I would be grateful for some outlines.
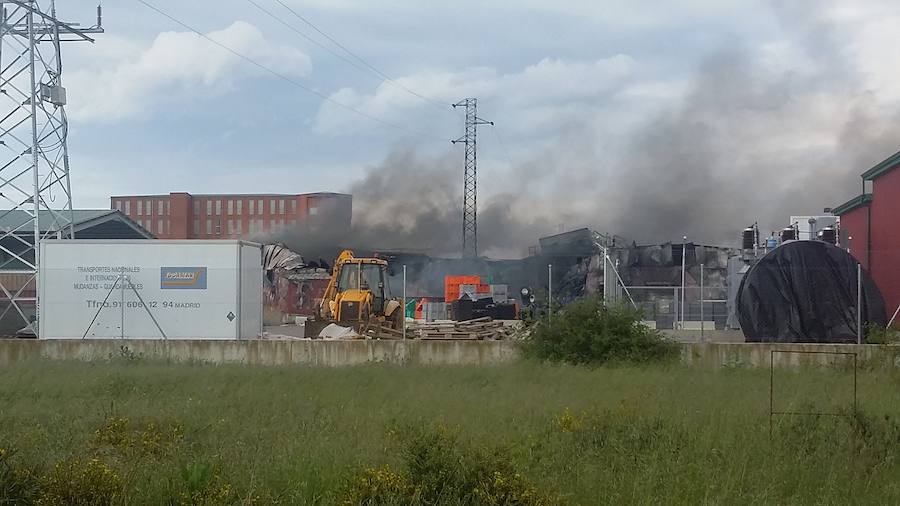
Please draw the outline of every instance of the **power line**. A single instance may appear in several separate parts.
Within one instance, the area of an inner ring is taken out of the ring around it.
[[[258,3],[254,0],[245,0],[267,15],[313,44],[328,52],[338,58],[364,72],[369,72],[366,68],[351,60],[322,43],[314,39],[305,33],[298,29]]]
[[[513,166],[512,161],[508,151],[506,145],[497,128],[492,122],[491,124],[491,131],[493,132],[501,147],[505,157],[511,168]]]
[[[241,53],[201,32],[197,29],[178,19],[145,0],[135,0],[140,3],[177,24],[245,61],[284,81],[339,107],[371,120],[396,129],[425,138],[445,142],[445,140],[419,131],[410,129],[369,114],[334,99],[303,84],[298,81],[267,66]]]
[[[346,47],[331,36],[319,28],[313,23],[301,15],[281,0],[274,0],[311,28],[331,42],[346,53],[358,61],[367,68],[388,82],[444,111],[448,111],[447,105],[415,91],[395,80]],[[254,4],[253,0],[247,0]]]

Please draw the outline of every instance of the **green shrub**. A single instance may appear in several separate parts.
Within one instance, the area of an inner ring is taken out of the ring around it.
[[[184,428],[182,424],[172,422],[159,424],[154,422],[147,422],[143,429],[138,430],[132,429],[131,421],[127,418],[118,416],[110,416],[105,418],[101,426],[94,431],[94,444],[99,448],[108,447],[123,452],[135,452],[141,455],[150,455],[159,456],[167,452],[174,451],[182,442],[184,438]]]
[[[41,496],[37,504],[58,506],[101,506],[113,504],[123,491],[122,481],[118,474],[102,461],[96,458],[85,461],[77,458],[58,462],[42,480],[42,491]]]
[[[341,499],[341,504],[347,506],[392,505],[410,504],[417,497],[415,488],[410,485],[407,475],[393,470],[390,466],[386,465],[379,468],[367,468],[362,471],[348,483]]]
[[[571,363],[575,364],[620,361],[634,363],[658,361],[674,357],[677,353],[677,345],[667,340],[658,332],[642,324],[640,312],[627,306],[606,306],[598,298],[576,301],[554,315],[551,322],[543,321],[535,325],[530,336],[522,343],[525,355],[536,359]]]
[[[404,471],[396,471],[388,466],[365,469],[349,481],[340,497],[342,505],[436,505],[440,504],[497,506],[504,505],[539,506],[563,503],[562,501],[539,491],[515,467],[510,456],[505,450],[497,448],[484,448],[462,444],[456,431],[440,426],[433,428],[409,427],[396,433],[402,434],[402,459],[405,467]]]
[[[30,469],[14,466],[12,461],[15,451],[0,447],[0,506],[27,506],[35,504],[40,494],[40,484],[37,472]]]
[[[867,344],[896,344],[900,343],[900,330],[896,330],[896,326],[889,328],[873,324],[868,324],[865,333]]]
[[[233,487],[214,472],[213,466],[205,462],[191,462],[181,468],[181,489],[177,494],[177,500],[172,502],[176,504],[187,506],[218,505],[231,504],[237,502],[237,494]]]

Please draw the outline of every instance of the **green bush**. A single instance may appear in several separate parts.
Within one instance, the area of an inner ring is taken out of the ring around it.
[[[896,344],[900,343],[900,330],[898,330],[894,327],[888,328],[879,325],[869,324],[866,329],[866,342],[869,344]]]
[[[561,500],[540,492],[515,467],[511,457],[505,450],[496,448],[491,449],[462,444],[459,440],[458,433],[443,426],[432,428],[409,427],[393,433],[403,434],[401,453],[405,469],[398,472],[388,466],[366,469],[350,480],[341,495],[341,503],[347,505],[476,505],[497,506],[504,505],[539,506],[561,504]]]
[[[0,505],[4,506],[8,505],[25,506],[36,504],[41,491],[38,473],[31,469],[14,466],[11,460],[16,451],[0,447]]]
[[[628,306],[606,306],[601,300],[592,298],[576,301],[554,315],[550,322],[542,321],[537,323],[523,345],[525,355],[536,359],[577,364],[617,361],[636,363],[665,360],[677,355],[677,345],[667,340],[658,332],[642,324],[640,312]]]
[[[182,489],[178,495],[178,500],[173,502],[179,505],[192,506],[233,504],[237,499],[236,493],[232,486],[223,480],[221,476],[215,473],[212,465],[206,462],[191,462],[181,468]]]
[[[114,504],[123,492],[122,480],[117,473],[101,460],[94,458],[86,460],[75,458],[58,462],[42,480],[42,491],[41,496],[37,504],[44,505],[77,506],[101,506]]]

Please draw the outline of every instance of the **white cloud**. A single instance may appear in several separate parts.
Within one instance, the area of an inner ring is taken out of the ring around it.
[[[449,105],[465,97],[477,97],[481,104],[489,104],[490,108],[516,112],[529,117],[529,124],[555,122],[561,120],[573,110],[588,107],[613,93],[633,79],[638,64],[630,57],[622,54],[590,62],[570,62],[560,59],[546,58],[517,72],[503,74],[492,68],[484,67],[471,68],[457,72],[441,72],[429,71],[396,79],[398,83],[421,94]],[[368,95],[351,88],[344,88],[332,94],[330,98],[370,115],[391,121],[408,123],[412,112],[427,106],[425,102],[389,82],[384,82]],[[318,133],[333,134],[379,128],[379,125],[362,120],[356,114],[326,101],[319,109],[314,125]],[[425,127],[431,126],[425,118]]]
[[[70,103],[69,116],[77,121],[112,121],[146,116],[161,103],[198,98],[232,88],[242,79],[261,74],[262,70],[191,32],[163,32],[157,36],[149,47],[139,50],[134,44],[126,45],[124,50],[104,53],[108,58],[101,67],[89,70],[79,70],[66,75],[66,85],[69,89]],[[208,33],[208,37],[268,67],[293,77],[307,76],[311,68],[310,58],[300,50],[290,46],[277,45],[267,40],[257,27],[242,21],[236,21],[226,28]]]

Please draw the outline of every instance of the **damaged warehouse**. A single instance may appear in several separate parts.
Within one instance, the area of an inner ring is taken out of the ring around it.
[[[563,305],[584,296],[603,296],[609,302],[634,303],[657,328],[676,328],[684,319],[684,328],[690,328],[703,317],[707,319],[708,328],[724,328],[726,321],[727,273],[728,259],[738,252],[734,248],[696,244],[626,245],[621,237],[609,237],[585,228],[540,238],[540,249],[526,258],[511,260],[433,258],[423,254],[397,252],[385,254],[393,265],[407,265],[407,288],[409,296],[443,302],[445,276],[464,275],[477,275],[491,283],[501,283],[509,286],[509,294],[521,304],[528,305],[520,296],[521,289],[526,288],[537,296],[536,305],[546,307],[548,290],[552,290],[553,303]],[[685,265],[684,284],[684,311],[680,309],[682,285],[682,261]],[[402,278],[396,268],[391,283],[402,283]],[[551,287],[547,266],[552,266],[553,278]],[[701,309],[701,276],[703,280],[703,309]]]
[[[384,263],[384,290],[395,298],[405,297],[404,317],[409,321],[424,322],[453,320],[462,321],[488,317],[498,321],[529,315],[540,317],[545,314],[549,299],[559,307],[584,297],[602,297],[607,303],[632,305],[642,311],[645,325],[661,330],[694,331],[739,330],[735,309],[740,284],[753,263],[747,261],[748,250],[724,246],[697,244],[689,242],[640,245],[617,236],[610,236],[584,228],[540,238],[528,257],[517,259],[461,258],[437,258],[418,252],[390,251],[370,252],[371,260]],[[315,317],[330,278],[329,267],[325,261],[307,262],[298,254],[279,243],[264,247],[265,273],[265,312],[267,325],[279,325]],[[752,250],[760,255],[771,249],[764,246]],[[472,301],[471,305],[459,304],[460,300]]]
[[[266,325],[278,325],[295,322],[297,316],[304,317],[314,316],[328,283],[330,276],[328,265],[323,261],[306,263],[300,255],[281,244],[268,244],[263,247],[264,292],[263,296],[264,308],[264,321]]]

